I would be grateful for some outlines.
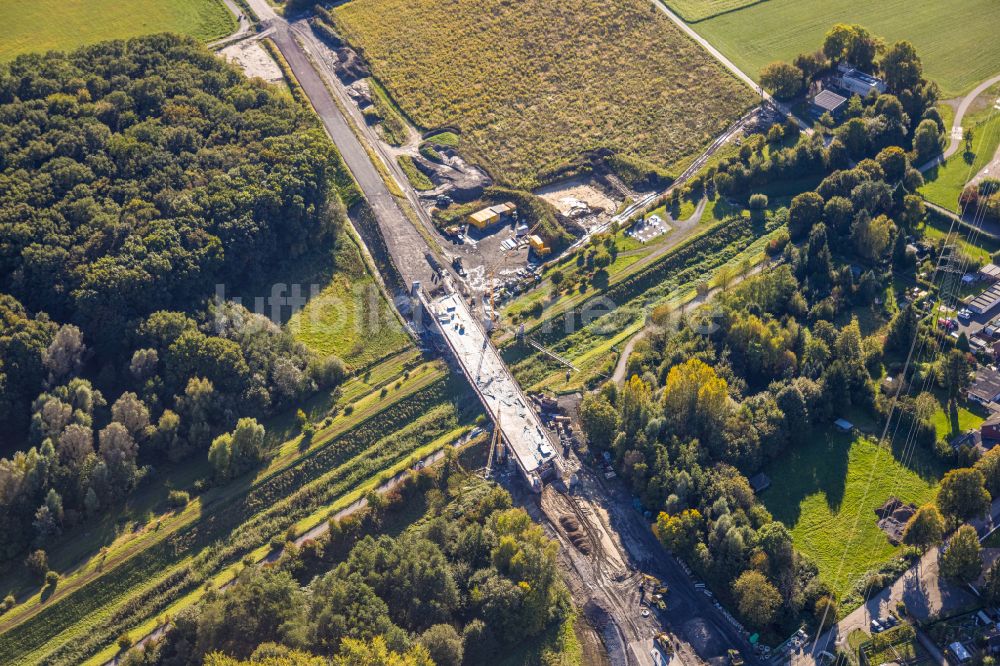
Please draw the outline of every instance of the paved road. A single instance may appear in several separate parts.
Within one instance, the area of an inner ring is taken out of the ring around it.
[[[820,651],[825,649],[832,653],[834,645],[847,637],[853,629],[869,630],[870,620],[874,617],[884,616],[897,600],[905,600],[908,608],[919,615],[921,603],[928,607],[924,610],[928,616],[935,612],[940,613],[942,607],[959,607],[968,602],[968,598],[963,598],[964,591],[948,585],[937,577],[938,549],[931,549],[912,567],[891,585],[874,595],[863,605],[824,632],[799,654],[793,655],[791,662],[793,666],[813,666]],[[1000,497],[992,502],[989,516],[971,521],[982,539],[1000,522]]]
[[[631,337],[624,347],[616,364],[611,380],[618,384],[622,384],[626,378],[628,359],[637,343],[657,327],[648,324],[644,328]],[[714,287],[703,295],[699,295],[684,305],[683,311],[688,311],[702,305],[721,291],[721,287]],[[767,260],[752,267],[746,275],[737,275],[728,288],[731,288],[745,279],[760,272],[768,265]]]
[[[371,159],[316,69],[297,40],[289,24],[284,18],[277,16],[267,0],[247,0],[261,21],[262,29],[273,28],[272,39],[285,58],[343,159],[372,208],[394,264],[408,285],[417,279],[429,288],[436,278],[435,271],[426,258],[432,250],[404,213],[386,185]]]
[[[212,49],[218,49],[249,34],[252,26],[250,20],[238,5],[232,0],[223,0],[225,5],[238,20],[238,26],[235,32],[227,36],[209,43],[206,45]]]
[[[961,100],[956,112],[950,133],[950,142],[948,147],[942,154],[919,167],[920,172],[924,172],[942,163],[957,152],[962,142],[962,121],[969,108],[979,95],[994,84],[1000,83],[1000,75],[996,75],[980,84]]]

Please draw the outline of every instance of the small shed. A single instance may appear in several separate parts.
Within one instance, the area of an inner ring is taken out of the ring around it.
[[[842,432],[848,433],[852,431],[854,427],[852,423],[847,420],[843,418],[839,418],[835,420],[834,424],[837,429]]]
[[[994,282],[1000,279],[1000,267],[993,263],[989,263],[979,269],[978,272],[981,279],[987,280]]]

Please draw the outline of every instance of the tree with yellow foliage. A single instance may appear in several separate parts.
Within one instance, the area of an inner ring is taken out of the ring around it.
[[[676,433],[683,436],[697,437],[709,445],[720,435],[724,421],[732,409],[726,380],[718,376],[714,368],[698,359],[691,359],[670,369],[666,379],[661,401],[666,419],[673,425]]]

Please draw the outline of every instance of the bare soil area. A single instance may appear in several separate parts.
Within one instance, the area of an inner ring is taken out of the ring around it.
[[[617,193],[612,194],[598,184],[593,178],[577,177],[568,180],[547,185],[535,191],[536,194],[557,208],[564,216],[576,220],[588,231],[605,223],[613,216],[623,200]]]
[[[246,75],[251,78],[260,78],[270,83],[276,83],[282,81],[282,73],[276,62],[262,47],[258,41],[245,40],[223,48],[220,52],[228,62],[234,63],[243,69]]]

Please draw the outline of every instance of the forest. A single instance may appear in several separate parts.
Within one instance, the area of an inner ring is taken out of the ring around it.
[[[545,634],[573,619],[569,594],[558,575],[555,542],[548,539],[523,510],[511,506],[511,496],[500,487],[466,474],[455,459],[449,459],[443,467],[425,470],[385,496],[370,492],[368,507],[361,513],[330,521],[328,532],[299,546],[278,540],[273,546],[281,556],[265,566],[246,565],[224,592],[212,590],[201,603],[178,613],[165,637],[142,650],[128,651],[122,663],[134,666],[259,662],[278,657],[291,663],[380,664],[455,666],[494,663],[501,655],[544,640]],[[425,512],[394,537],[384,533],[387,526],[396,526],[415,507]],[[558,648],[558,639],[541,653]],[[128,646],[127,635],[119,643]]]
[[[256,420],[342,381],[346,368],[337,357],[312,354],[272,320],[233,303],[212,301],[217,285],[230,285],[230,291],[318,248],[333,257],[345,216],[337,188],[343,166],[313,117],[277,89],[245,77],[188,37],[156,35],[85,47],[73,52],[24,55],[0,66],[0,285],[0,438],[9,457],[0,460],[0,560],[9,561],[123,499],[161,464],[178,462],[191,455],[210,456],[217,483],[254,467],[263,459],[264,428]]]

